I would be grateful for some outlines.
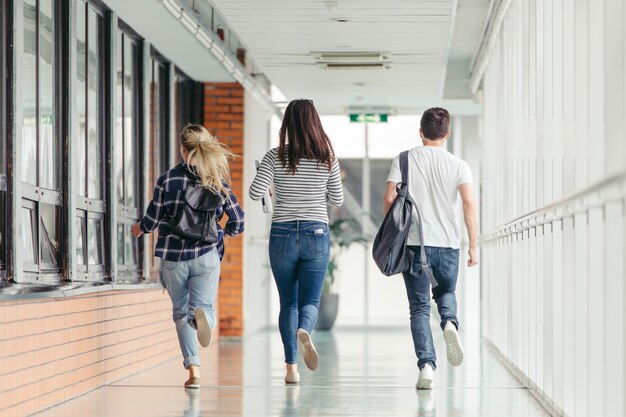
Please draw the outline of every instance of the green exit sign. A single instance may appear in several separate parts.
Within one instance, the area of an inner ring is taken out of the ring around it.
[[[349,114],[350,121],[356,123],[386,123],[388,120],[388,114],[366,113],[358,113],[356,114]]]

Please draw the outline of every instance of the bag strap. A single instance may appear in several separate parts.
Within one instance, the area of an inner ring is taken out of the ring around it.
[[[416,210],[418,221],[418,229],[420,237],[421,248],[420,253],[420,263],[423,271],[427,276],[433,288],[437,286],[438,284],[430,268],[429,268],[425,252],[424,238],[422,216],[417,204],[410,194],[409,190],[408,175],[408,155],[409,151],[403,151],[399,158],[402,181],[405,185],[406,189],[406,198]]]

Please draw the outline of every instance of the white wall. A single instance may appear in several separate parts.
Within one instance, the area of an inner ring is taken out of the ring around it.
[[[244,188],[245,229],[243,297],[244,321],[244,337],[267,327],[272,321],[270,317],[270,306],[271,292],[275,290],[269,267],[269,263],[267,247],[269,230],[271,218],[269,214],[263,213],[261,203],[251,200],[248,195],[248,188],[252,181],[256,171],[254,163],[256,159],[261,160],[265,153],[270,147],[270,113],[246,91],[244,102]]]
[[[520,216],[587,187],[626,168],[626,98],[625,35],[626,7],[623,0],[513,0],[508,10],[484,78],[483,230],[490,231]],[[621,416],[626,414],[624,399],[626,395],[624,349],[625,326],[624,245],[626,232],[622,199],[612,200],[603,194],[594,194],[570,207],[580,209],[562,221],[553,221],[506,239],[483,245],[482,303],[484,335],[514,364],[524,373],[533,392],[569,416]]]

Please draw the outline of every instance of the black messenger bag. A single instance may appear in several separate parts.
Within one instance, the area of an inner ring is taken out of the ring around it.
[[[218,235],[216,213],[217,209],[223,204],[223,199],[219,194],[212,190],[204,187],[197,182],[197,178],[186,167],[181,166],[190,181],[182,196],[185,202],[183,208],[179,211],[175,217],[169,220],[168,224],[172,233],[185,239],[208,243],[216,243],[218,239]]]
[[[424,242],[421,214],[417,205],[408,191],[408,151],[404,151],[400,155],[399,161],[402,178],[402,182],[397,184],[396,189],[398,194],[391,207],[385,216],[374,240],[372,254],[373,258],[381,272],[387,276],[405,272],[411,269],[413,264],[414,254],[407,246],[407,241],[412,220],[413,208],[417,213],[420,242]],[[420,251],[420,262],[421,272],[425,273],[434,288],[438,285],[428,264],[423,246]]]

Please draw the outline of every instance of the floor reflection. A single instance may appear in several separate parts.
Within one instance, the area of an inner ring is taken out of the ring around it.
[[[202,388],[197,392],[185,391],[182,386],[187,376],[178,358],[38,414],[47,417],[90,416],[94,417],[251,416],[438,416],[523,417],[544,416],[544,412],[474,334],[461,334],[466,343],[466,360],[462,367],[452,369],[443,360],[438,363],[434,390],[417,392],[414,387],[418,375],[408,325],[404,327],[337,328],[330,332],[316,332],[313,336],[321,358],[318,370],[313,373],[300,364],[301,384],[294,386],[283,383],[284,371],[282,347],[278,332],[268,331],[243,340],[223,340],[217,345],[202,351]],[[440,357],[445,357],[441,332],[435,327],[435,341]]]

